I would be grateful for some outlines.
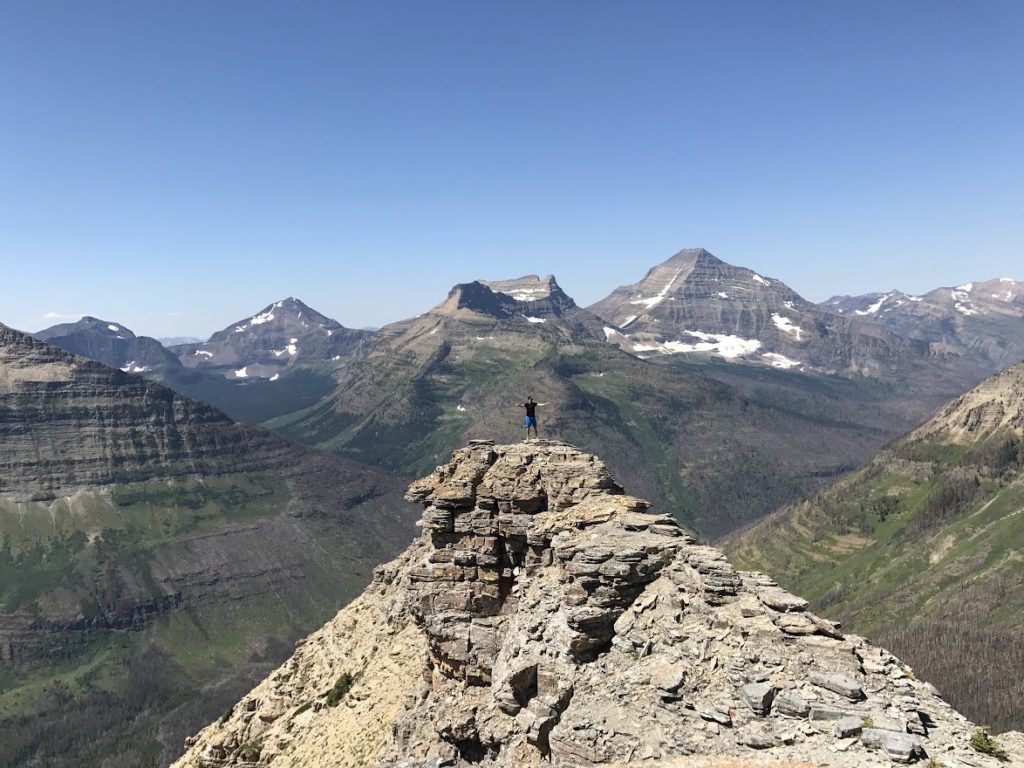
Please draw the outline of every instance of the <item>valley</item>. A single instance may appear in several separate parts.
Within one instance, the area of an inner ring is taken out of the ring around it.
[[[412,533],[411,519],[389,474],[298,446],[261,429],[237,424],[216,410],[142,378],[76,357],[0,326],[0,728],[0,765],[85,766],[111,760],[118,765],[165,764],[180,748],[181,735],[212,716],[285,655],[292,644],[363,589],[376,563],[395,552]]]

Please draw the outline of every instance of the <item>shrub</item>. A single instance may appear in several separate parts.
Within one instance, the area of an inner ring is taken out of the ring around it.
[[[970,739],[970,746],[977,751],[981,753],[993,756],[1001,760],[1007,758],[1007,754],[1005,750],[996,740],[991,737],[989,726],[982,725],[975,730]]]
[[[347,695],[355,681],[355,677],[348,672],[344,672],[340,676],[332,688],[328,693],[326,699],[326,704],[331,707],[337,706]]]

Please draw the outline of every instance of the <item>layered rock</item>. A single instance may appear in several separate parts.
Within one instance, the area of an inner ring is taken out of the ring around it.
[[[819,305],[830,312],[875,320],[901,336],[926,341],[934,345],[949,348],[973,359],[993,372],[1024,360],[1024,282],[1004,277],[952,287],[938,288],[919,296],[905,294],[897,290],[853,296],[835,296]]]
[[[283,766],[432,765],[653,765],[681,758],[711,765],[715,756],[731,756],[746,765],[766,761],[842,765],[881,765],[935,758],[943,765],[997,765],[968,746],[973,727],[892,655],[808,612],[806,603],[761,574],[737,571],[716,549],[697,544],[669,516],[649,513],[646,502],[624,494],[601,461],[564,443],[539,441],[503,446],[476,440],[433,473],[410,487],[407,499],[424,504],[421,537],[399,559],[378,569],[370,589],[326,626],[299,645],[294,656],[221,720],[191,740],[178,766],[266,765]],[[1020,742],[1011,734],[1004,743],[1019,758]]]
[[[167,735],[193,729],[284,658],[294,638],[311,630],[365,587],[376,564],[395,555],[413,534],[413,513],[401,500],[397,479],[381,471],[299,446],[263,429],[236,423],[220,412],[148,380],[86,360],[0,325],[0,670],[6,698],[19,704],[0,713],[0,764],[54,765],[57,751],[73,754],[81,764],[98,764],[120,748],[156,755],[165,739],[177,754],[181,739]],[[184,690],[201,691],[202,713],[182,708]],[[145,691],[139,692],[132,670],[145,669]],[[104,680],[101,686],[65,684],[66,680]],[[92,720],[95,711],[119,712],[116,718]],[[104,722],[102,734],[81,726],[83,722]],[[39,691],[60,691],[60,707]]]
[[[806,300],[781,281],[724,262],[703,249],[686,249],[651,269],[640,282],[620,287],[589,309],[606,321],[605,333],[611,342],[632,353],[646,357],[672,355],[709,357],[786,369],[860,374],[874,377],[907,376],[918,366],[949,351],[941,345],[932,346],[926,339],[904,339],[868,317],[833,313]],[[972,363],[954,357],[942,360],[940,376],[963,377],[974,384],[985,374]]]

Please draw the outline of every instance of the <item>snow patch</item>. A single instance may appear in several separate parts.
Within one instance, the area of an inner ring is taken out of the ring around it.
[[[1018,282],[1015,279],[1006,277],[1001,277],[1003,278],[999,278],[999,282],[1004,283],[1014,283]]]
[[[235,377],[240,378],[246,378],[248,374],[247,373],[247,366],[235,371],[234,372]]]
[[[236,326],[234,330],[235,333],[241,333],[245,331],[245,326],[243,325],[241,326]]]
[[[771,366],[784,369],[788,369],[800,365],[800,363],[778,353],[765,353],[761,355]]]
[[[874,314],[878,312],[884,302],[890,298],[892,294],[885,294],[873,304],[869,305],[866,310],[855,310],[855,314],[862,316]]]
[[[972,282],[970,282],[963,285],[957,287],[958,292],[959,291],[969,292],[973,289],[974,285]]]
[[[529,316],[524,314],[522,315],[529,323],[536,324],[542,324],[546,323],[546,319]]]
[[[337,361],[341,359],[341,355],[337,355],[333,357],[332,358],[333,361]]]
[[[292,338],[290,343],[283,349],[279,350],[272,350],[273,354],[278,357],[287,353],[289,356],[293,356],[297,354],[297,347],[295,343],[297,340]]]
[[[794,302],[790,300],[788,300],[783,302],[783,305],[788,309],[792,311],[796,311],[794,307]]]
[[[202,356],[208,358],[212,358],[213,353],[203,350],[197,350],[194,352],[194,356]]]
[[[327,329],[326,332],[329,338],[330,337],[333,335],[333,330],[329,329]]]
[[[774,324],[779,330],[792,336],[797,340],[801,340],[802,334],[802,329],[794,324],[790,319],[782,316],[777,313],[773,313],[771,317]]]
[[[955,309],[963,314],[967,316],[978,314],[978,310],[972,305],[967,304],[960,302],[955,302]]]
[[[770,281],[758,274],[754,273],[752,277],[753,281],[760,283],[764,285],[770,285]]]
[[[663,301],[679,276],[682,271],[681,267],[658,294],[653,297],[633,300],[630,303],[634,305],[645,305],[647,309],[651,309]]]
[[[456,410],[462,412],[466,412],[467,409],[462,405],[460,404],[456,406]]]
[[[272,321],[274,318],[274,312],[272,307],[272,309],[251,318],[249,322],[250,325],[260,325]]]
[[[620,332],[613,328],[606,326],[603,329],[607,340],[611,341],[613,337],[622,335]]]
[[[107,328],[112,331],[117,332],[121,330],[119,326],[114,324],[109,324],[108,323]]]
[[[437,333],[438,329],[438,327],[435,327],[430,331],[428,335],[433,335]]]
[[[271,382],[276,381],[279,379],[280,375],[279,373],[275,373],[274,375],[270,377],[269,381]]]
[[[728,299],[731,297],[725,292],[718,292],[717,295],[720,298],[724,299]]]
[[[621,325],[622,328],[624,328],[637,319],[638,315],[632,315],[625,320]]]
[[[632,348],[637,352],[656,352],[660,354],[695,352],[713,352],[727,359],[731,359],[752,353],[761,348],[760,340],[746,339],[734,335],[705,333],[698,331],[683,331],[683,334],[698,339],[697,343],[688,343],[680,340],[663,342],[659,344],[649,345],[637,345]]]
[[[550,294],[546,287],[535,287],[533,288],[524,288],[516,289],[512,292],[508,294],[515,300],[525,302],[536,301],[545,298]],[[534,296],[539,293],[541,296]]]
[[[907,297],[910,301],[915,302],[919,302],[923,301],[923,297],[917,296],[909,296]]]

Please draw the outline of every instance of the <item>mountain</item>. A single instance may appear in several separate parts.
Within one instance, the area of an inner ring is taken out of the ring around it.
[[[312,309],[297,299],[290,297],[268,306],[255,315],[239,321],[212,335],[208,341],[173,348],[184,366],[216,372],[233,379],[258,378],[276,380],[290,368],[301,365],[334,363],[334,369],[366,353],[372,344],[373,332],[350,329]]]
[[[809,492],[869,459],[880,446],[924,417],[932,396],[887,385],[809,378],[774,389],[762,382],[743,392],[702,375],[640,360],[605,342],[601,322],[591,313],[576,306],[552,278],[528,277],[512,281],[476,281],[455,286],[443,302],[420,316],[382,328],[374,350],[342,371],[335,391],[313,407],[266,423],[272,428],[307,443],[412,477],[429,470],[466,439],[491,435],[507,441],[522,438],[522,409],[515,405],[531,395],[544,405],[539,410],[541,436],[559,436],[602,454],[617,473],[628,478],[661,508],[675,510],[683,521],[708,536],[718,536]]]
[[[134,334],[122,324],[87,317],[76,323],[58,325],[33,335],[60,348],[116,368],[148,377],[184,394],[214,405],[233,418],[256,423],[310,406],[331,391],[335,384],[335,374],[350,360],[364,355],[372,343],[373,333],[348,329],[291,297],[276,303],[255,315],[213,335],[209,341],[176,346],[169,349],[154,339]]]
[[[884,640],[945,691],[953,703],[972,717],[999,727],[1024,727],[1024,680],[1011,670],[1024,668],[1024,489],[1024,364],[1017,364],[951,402],[926,423],[885,448],[862,470],[812,498],[784,509],[726,540],[725,549],[743,567],[759,568],[843,620],[849,626]]]
[[[1016,765],[1024,758],[1024,733],[986,737],[892,654],[807,611],[806,602],[759,573],[737,571],[718,550],[690,540],[669,515],[647,514],[647,502],[624,494],[602,461],[567,444],[548,440],[500,446],[480,439],[409,488],[407,499],[424,505],[421,535],[399,558],[376,570],[372,586],[328,624],[299,644],[291,658],[198,735],[189,738],[177,768],[241,765],[315,768],[465,766],[781,766],[878,766],[932,759],[929,765],[997,767],[999,749]]]
[[[986,281],[970,283],[953,288],[940,288],[920,296],[911,296],[896,290],[859,296],[835,296],[820,305],[824,309],[839,314],[873,319],[901,336],[943,346],[975,360],[992,372],[1003,369],[1024,359],[1024,283],[1006,277]]]
[[[687,355],[789,369],[883,377],[903,374],[916,362],[940,352],[925,341],[903,339],[872,320],[829,312],[806,300],[777,279],[764,277],[750,270],[725,263],[703,249],[687,249],[651,269],[640,282],[618,288],[588,309],[605,320],[608,339],[627,351],[644,356]]]
[[[318,625],[364,587],[375,564],[395,554],[412,534],[411,519],[391,475],[336,457],[321,455],[262,429],[238,424],[214,409],[142,378],[73,355],[0,325],[0,733],[0,766],[92,766],[165,764],[181,746],[179,737],[212,717],[288,654],[292,640]]]
[[[55,346],[114,368],[133,373],[157,375],[162,374],[167,370],[180,367],[177,357],[156,340],[145,336],[139,337],[124,325],[87,316],[74,323],[56,325],[38,332],[34,336]]]

